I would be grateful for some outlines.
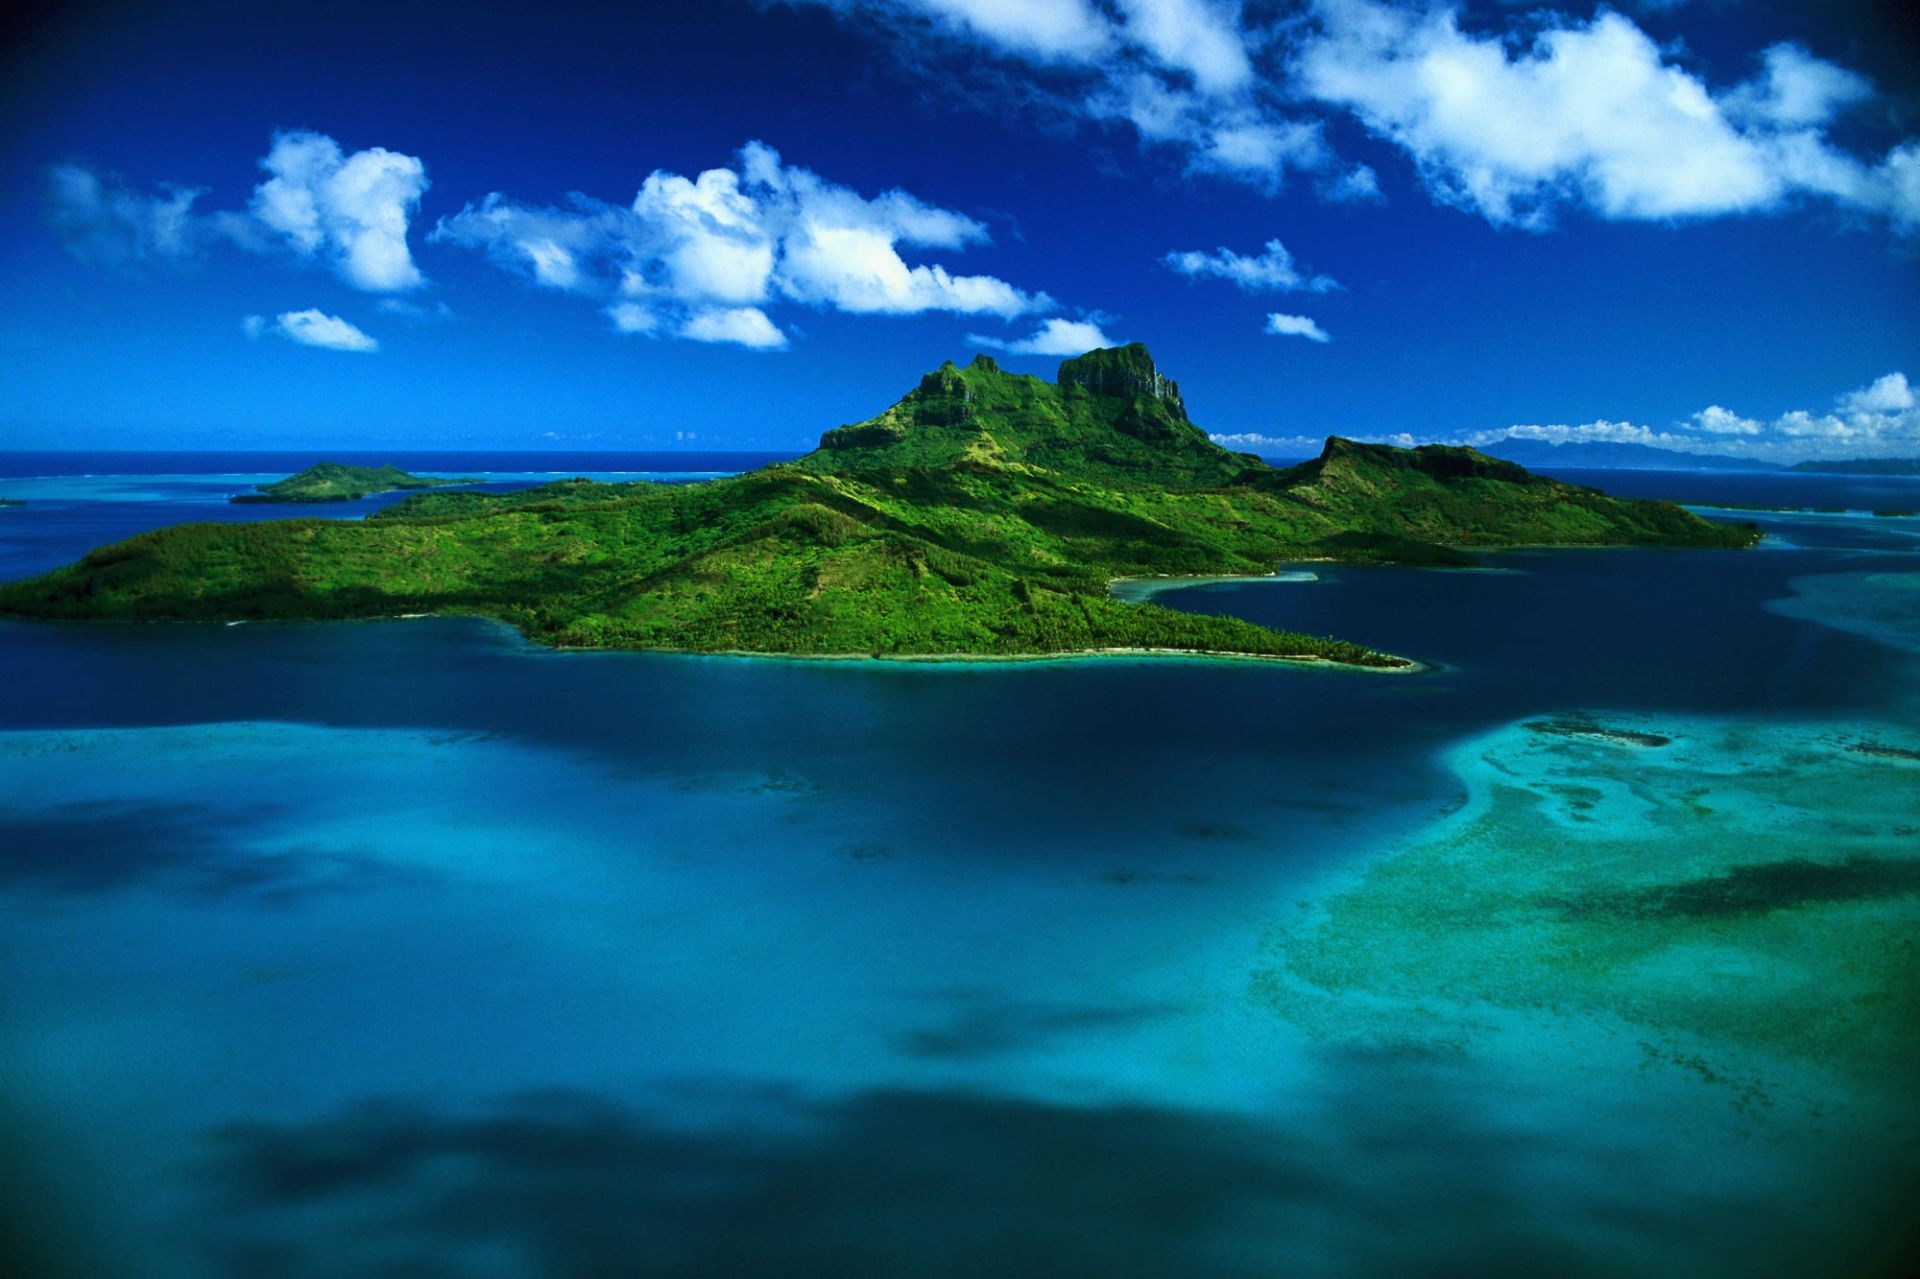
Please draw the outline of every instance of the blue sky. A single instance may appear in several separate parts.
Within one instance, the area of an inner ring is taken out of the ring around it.
[[[1290,452],[1323,435],[1484,441],[1514,428],[1543,438],[1631,440],[1779,458],[1920,453],[1920,144],[1920,59],[1894,5],[1667,3],[1596,9],[1328,0],[1289,6],[1192,0],[853,0],[448,10],[391,0],[279,13],[260,5],[82,4],[27,22],[9,37],[0,105],[0,447],[804,448],[824,429],[878,412],[938,362],[989,349],[1008,366],[1049,376],[1061,356],[1098,341],[1146,341],[1198,420],[1238,446]]]

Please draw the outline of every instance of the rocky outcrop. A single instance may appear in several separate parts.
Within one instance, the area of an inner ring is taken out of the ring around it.
[[[1147,396],[1162,403],[1170,415],[1181,421],[1188,421],[1177,383],[1159,373],[1146,347],[1138,342],[1127,346],[1094,351],[1067,361],[1060,366],[1057,381],[1062,388],[1079,386],[1092,395],[1128,398]]]

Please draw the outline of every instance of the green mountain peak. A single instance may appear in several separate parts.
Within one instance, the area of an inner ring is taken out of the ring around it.
[[[1140,342],[1125,346],[1091,351],[1061,363],[1056,381],[1061,388],[1078,387],[1093,395],[1128,399],[1143,396],[1159,401],[1170,415],[1181,421],[1188,420],[1177,383],[1159,373],[1146,346]]]
[[[1064,362],[1052,384],[1032,375],[1007,373],[990,356],[978,355],[963,369],[949,361],[922,377],[918,386],[880,416],[825,433],[818,450],[797,463],[805,469],[838,473],[967,463],[989,467],[1025,466],[1055,472],[1065,478],[1114,486],[1211,487],[1229,483],[1247,469],[1265,465],[1255,458],[1221,448],[1189,419],[1176,382],[1159,372],[1145,346],[1135,344],[1089,352]]]

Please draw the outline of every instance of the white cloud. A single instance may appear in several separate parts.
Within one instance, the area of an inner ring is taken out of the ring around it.
[[[1833,410],[1825,413],[1798,410],[1785,413],[1766,425],[1773,452],[1796,451],[1806,456],[1825,459],[1882,456],[1911,456],[1920,454],[1920,405],[1904,372],[1894,372],[1836,398]]]
[[[1463,31],[1459,5],[1362,0],[1312,0],[1305,14],[1266,4],[1246,10],[1233,0],[1066,0],[1022,5],[1016,0],[792,0],[820,4],[891,38],[900,60],[963,101],[1034,116],[1052,128],[1061,120],[1130,125],[1143,145],[1175,150],[1190,171],[1221,175],[1270,191],[1290,172],[1312,173],[1322,200],[1380,200],[1379,179],[1370,168],[1342,163],[1325,140],[1327,118],[1345,112],[1404,151],[1435,198],[1500,223],[1544,230],[1563,206],[1583,206],[1605,218],[1670,220],[1777,211],[1801,199],[1824,199],[1850,212],[1885,216],[1901,234],[1920,232],[1920,141],[1908,141],[1874,162],[1838,149],[1826,132],[1841,114],[1873,96],[1867,80],[1790,43],[1765,49],[1751,81],[1715,87],[1684,64],[1685,50],[1663,49],[1631,19],[1605,6],[1584,23],[1541,11],[1507,16],[1503,30],[1489,30],[1488,14]]]
[[[1225,448],[1253,452],[1261,455],[1287,457],[1317,455],[1323,448],[1324,438],[1303,435],[1273,436],[1253,432],[1245,433],[1211,434],[1209,439]]]
[[[1248,85],[1254,74],[1239,26],[1239,4],[1210,3],[1206,0],[1118,0],[1125,19],[1125,33],[1162,65],[1189,74],[1200,91],[1210,94],[1229,93]]]
[[[1305,316],[1282,313],[1269,313],[1263,332],[1272,335],[1302,337],[1317,343],[1329,343],[1332,337],[1314,320]]]
[[[1649,427],[1626,421],[1598,420],[1579,424],[1528,424],[1514,425],[1501,430],[1473,432],[1461,437],[1461,442],[1482,446],[1507,438],[1545,442],[1550,444],[1623,443],[1691,450],[1694,441],[1682,435],[1666,432],[1656,432]]]
[[[1758,435],[1762,430],[1762,425],[1756,420],[1743,417],[1721,406],[1714,405],[1694,414],[1690,420],[1697,429],[1716,435]]]
[[[1077,356],[1092,350],[1116,346],[1120,344],[1105,334],[1097,322],[1090,320],[1070,320],[1052,318],[1045,321],[1036,332],[1025,338],[1011,341],[970,333],[967,340],[972,344],[1016,355]]]
[[[1774,461],[1920,455],[1920,406],[1905,375],[1896,371],[1835,399],[1832,411],[1793,410],[1765,420],[1746,417],[1722,406],[1712,405],[1665,429],[1606,419],[1575,425],[1518,425],[1501,430],[1464,433],[1459,441],[1484,446],[1508,437],[1559,443],[1613,442]]]
[[[81,164],[59,164],[48,171],[52,223],[71,251],[84,258],[118,264],[190,259],[220,241],[254,253],[290,252],[296,257],[324,262],[352,287],[375,292],[401,291],[425,283],[407,247],[408,222],[428,184],[421,160],[377,147],[347,155],[333,139],[310,132],[281,132],[260,164],[270,175],[255,188],[248,211],[195,212],[202,191],[166,183],[154,195],[142,194]]]
[[[1846,394],[1839,399],[1838,407],[1841,412],[1851,414],[1885,414],[1914,409],[1916,405],[1915,393],[1904,373],[1894,372],[1881,376],[1868,386]]]
[[[751,307],[704,309],[691,315],[680,328],[680,336],[697,341],[713,343],[733,343],[755,349],[779,349],[788,346],[787,338],[760,309]]]
[[[243,334],[250,340],[256,340],[266,331],[267,323],[265,317],[255,314],[250,314],[242,318],[240,325]]]
[[[784,162],[776,151],[756,141],[741,149],[735,167],[708,170],[692,178],[660,171],[646,178],[632,204],[623,208],[576,195],[568,208],[528,208],[495,194],[438,224],[431,239],[481,250],[497,264],[542,286],[600,298],[616,331],[676,336],[770,349],[785,345],[787,339],[763,308],[783,300],[855,314],[901,315],[940,312],[1008,318],[1052,308],[1052,299],[986,275],[957,275],[938,263],[909,264],[902,248],[960,250],[990,238],[980,222],[895,189],[870,198]]]
[[[1043,61],[1060,60],[1080,63],[1098,58],[1112,49],[1113,41],[1104,15],[1083,0],[909,0],[900,7],[921,12],[937,20],[942,25]]]
[[[317,133],[294,131],[277,134],[262,167],[270,176],[255,189],[250,212],[259,223],[279,234],[297,254],[324,259],[350,285],[370,292],[409,290],[424,282],[410,255],[407,240],[409,220],[428,184],[421,159],[376,147],[347,155],[333,139]]]
[[[1844,109],[1871,98],[1872,86],[1863,77],[1817,58],[1794,44],[1779,44],[1762,51],[1763,73],[1757,80],[1738,87],[1724,96],[1722,103],[1731,117],[1786,127],[1824,126]]]
[[[617,332],[628,334],[653,334],[662,327],[661,317],[648,308],[635,303],[623,302],[608,307],[605,312]]]
[[[1333,203],[1383,203],[1385,198],[1380,188],[1376,171],[1362,163],[1337,176],[1324,180],[1316,185],[1316,192],[1323,200]]]
[[[346,320],[311,309],[282,313],[275,318],[274,330],[296,343],[333,350],[368,353],[378,352],[378,342]]]
[[[1303,272],[1279,239],[1266,241],[1262,254],[1253,257],[1243,256],[1223,246],[1212,253],[1196,251],[1169,252],[1164,259],[1165,264],[1178,273],[1193,278],[1217,278],[1227,280],[1246,291],[1285,291],[1328,292],[1340,287],[1331,277]]]
[[[1463,33],[1454,9],[1409,10],[1370,0],[1318,0],[1319,30],[1296,48],[1292,70],[1301,92],[1354,113],[1370,130],[1406,150],[1435,198],[1500,223],[1544,229],[1562,204],[1582,204],[1609,219],[1682,219],[1776,210],[1798,195],[1829,198],[1847,209],[1885,214],[1903,231],[1920,223],[1920,148],[1908,143],[1874,166],[1833,148],[1823,132],[1837,114],[1869,94],[1867,82],[1792,45],[1767,50],[1760,79],[1716,95],[1703,80],[1676,64],[1629,18],[1603,9],[1590,23],[1545,27],[1524,50],[1499,38]]]

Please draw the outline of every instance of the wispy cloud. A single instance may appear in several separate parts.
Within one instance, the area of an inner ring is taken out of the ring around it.
[[[756,141],[741,149],[735,167],[708,170],[692,178],[661,171],[647,177],[631,205],[619,206],[576,195],[567,206],[527,207],[494,194],[438,224],[431,239],[482,251],[496,264],[541,286],[598,299],[617,331],[726,342],[767,350],[787,343],[765,308],[782,300],[857,315],[900,315],[941,312],[1009,318],[1053,308],[1052,298],[985,275],[956,275],[939,263],[909,264],[902,248],[958,251],[990,239],[980,222],[895,189],[870,198],[783,161],[774,149]]]
[[[199,251],[206,241],[208,229],[192,209],[203,192],[194,188],[165,184],[153,195],[132,190],[116,177],[101,174],[81,164],[58,164],[48,171],[49,216],[55,230],[77,258],[117,265],[184,259]]]
[[[1050,317],[1036,331],[1025,338],[1008,340],[977,334],[969,334],[967,340],[972,344],[1016,355],[1076,356],[1092,350],[1115,346],[1120,344],[1106,335],[1096,320],[1069,320]]]
[[[1332,277],[1302,271],[1279,239],[1266,241],[1263,252],[1256,256],[1243,255],[1223,246],[1211,253],[1196,251],[1169,252],[1163,260],[1169,268],[1190,278],[1211,278],[1225,280],[1248,292],[1328,292],[1341,287]]]
[[[425,281],[413,261],[407,240],[410,221],[428,184],[421,160],[377,147],[348,154],[332,138],[309,132],[277,133],[260,167],[269,175],[256,186],[247,210],[196,211],[201,189],[163,182],[151,195],[79,163],[58,164],[48,171],[50,218],[57,233],[77,257],[119,265],[189,261],[220,242],[261,254],[283,253],[295,258],[322,263],[352,287],[373,293],[415,289]]]
[[[1239,4],[1218,0],[1116,0],[1112,5],[1085,0],[796,0],[823,5],[890,43],[901,61],[976,104],[990,100],[997,112],[1012,106],[1050,124],[1062,120],[1130,127],[1144,146],[1179,155],[1190,172],[1218,175],[1272,190],[1291,172],[1307,171],[1326,176],[1328,188],[1359,195],[1360,187],[1342,186],[1341,166],[1324,140],[1321,123],[1292,111],[1258,69],[1258,55],[1270,36],[1244,27]]]
[[[1331,343],[1331,336],[1314,320],[1305,316],[1282,313],[1270,313],[1263,331],[1270,335],[1302,337],[1316,343]]]

